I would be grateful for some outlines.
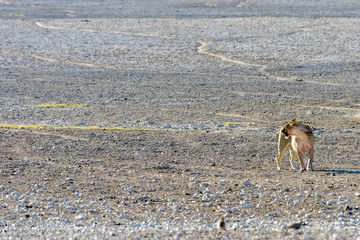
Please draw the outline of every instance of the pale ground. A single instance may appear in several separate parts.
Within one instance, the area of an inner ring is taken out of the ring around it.
[[[250,236],[254,238],[290,238],[336,239],[336,233],[342,239],[354,236],[359,237],[358,224],[360,219],[359,206],[359,179],[360,169],[357,163],[359,159],[358,142],[350,137],[359,133],[317,133],[315,171],[302,173],[290,170],[287,154],[283,170],[277,173],[274,158],[276,150],[273,133],[259,133],[255,131],[246,133],[192,132],[169,132],[119,131],[2,129],[1,131],[1,209],[3,236],[27,236],[38,237],[43,235],[51,238],[55,236],[86,238],[129,237],[203,237],[207,238],[228,236],[234,238]],[[217,232],[216,222],[222,214],[226,216],[227,231]],[[297,230],[289,229],[290,224],[301,222],[308,224]]]
[[[360,44],[359,6],[357,1],[334,1],[330,7],[327,1],[288,1],[273,3],[266,1],[195,1],[127,1],[124,6],[112,0],[96,3],[82,0],[72,4],[56,1],[0,1],[0,172],[0,237],[65,238],[132,238],[145,237],[182,238],[339,239],[359,238],[359,159],[360,129],[359,68]],[[313,126],[315,135],[315,171],[303,173],[291,171],[287,154],[283,160],[283,170],[277,173],[275,161],[278,129],[295,117]],[[218,232],[215,222],[225,214],[227,231]],[[11,125],[23,126],[44,125],[59,129],[19,129]],[[301,222],[305,224],[298,230],[289,229],[290,224]],[[119,129],[94,130],[91,126]],[[70,104],[64,108],[54,108],[57,104]],[[121,128],[138,130],[124,132]],[[78,130],[65,127],[85,127]],[[37,106],[48,103],[49,108]]]

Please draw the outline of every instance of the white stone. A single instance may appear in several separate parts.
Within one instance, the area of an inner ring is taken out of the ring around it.
[[[226,184],[226,180],[221,180],[219,184],[222,186],[224,186]]]
[[[250,186],[251,184],[251,182],[249,181],[244,181],[243,180],[242,185],[246,186]]]
[[[85,218],[84,214],[80,214],[76,216],[75,219],[78,220],[83,220]]]

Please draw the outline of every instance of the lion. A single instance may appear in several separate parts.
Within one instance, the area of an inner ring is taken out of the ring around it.
[[[313,132],[311,127],[299,122],[295,118],[292,121],[288,123],[281,129],[279,134],[278,149],[278,153],[275,159],[276,161],[278,172],[281,168],[281,160],[284,154],[287,147],[289,148],[290,152],[290,162],[292,169],[297,169],[294,167],[294,163],[297,154],[300,162],[300,171],[311,171],[312,167],[314,152],[314,137]],[[308,153],[309,160],[307,166],[305,168],[304,153]]]

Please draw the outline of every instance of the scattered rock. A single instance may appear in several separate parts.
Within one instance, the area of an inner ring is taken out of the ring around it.
[[[301,222],[299,223],[294,223],[289,226],[289,228],[298,230],[299,229],[303,226],[307,225]]]

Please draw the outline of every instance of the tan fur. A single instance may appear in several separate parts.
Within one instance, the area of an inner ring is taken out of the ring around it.
[[[312,130],[310,126],[300,123],[295,119],[285,125],[280,131],[279,135],[278,148],[278,153],[276,159],[277,169],[280,170],[281,168],[281,160],[284,154],[287,147],[289,148],[290,152],[290,162],[293,169],[295,169],[293,164],[297,154],[299,159],[301,168],[300,171],[304,171],[307,170],[311,172],[314,153],[314,138]],[[308,153],[309,158],[308,163],[305,169],[304,153]]]

